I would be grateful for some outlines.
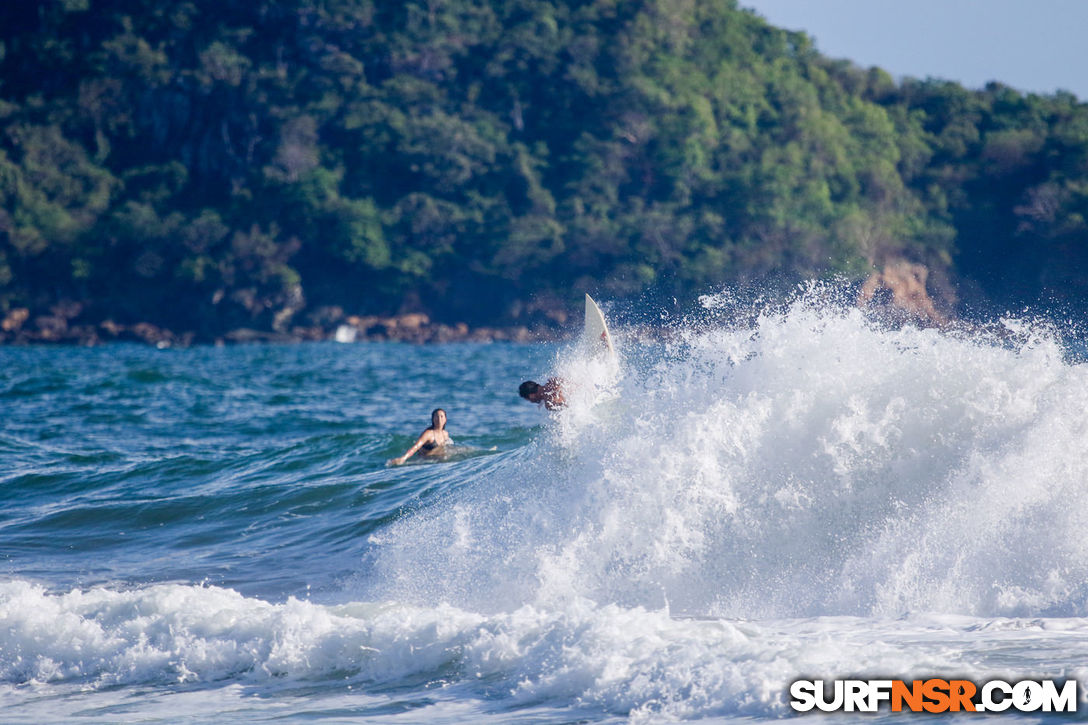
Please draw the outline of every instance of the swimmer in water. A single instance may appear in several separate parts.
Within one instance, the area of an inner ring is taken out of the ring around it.
[[[566,406],[566,402],[563,393],[561,380],[551,377],[543,386],[533,381],[525,381],[519,387],[519,395],[530,402],[544,405],[547,410],[552,411],[560,409]]]
[[[408,459],[418,452],[425,456],[432,456],[440,454],[445,446],[451,443],[450,435],[445,429],[447,418],[446,413],[443,409],[439,408],[433,411],[431,415],[432,425],[423,431],[415,443],[404,455],[390,460],[390,465],[401,465]]]

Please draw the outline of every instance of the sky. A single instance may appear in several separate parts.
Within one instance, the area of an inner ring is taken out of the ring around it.
[[[793,30],[802,30],[815,39],[816,47],[826,56],[849,59],[864,67],[879,66],[896,77],[939,78],[956,81],[970,88],[980,88],[993,79],[1022,91],[1046,94],[1065,89],[1088,101],[1088,0],[739,0],[740,5],[754,10],[774,25]]]

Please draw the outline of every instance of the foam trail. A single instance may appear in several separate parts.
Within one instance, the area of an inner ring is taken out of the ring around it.
[[[653,352],[627,348],[643,365],[626,365],[620,374],[600,375],[575,353],[558,361],[557,370],[574,381],[583,374],[592,393],[573,399],[537,443],[441,504],[407,519],[379,535],[372,591],[413,601],[447,601],[474,611],[495,612],[530,604],[551,608],[576,599],[707,616],[753,617],[838,615],[893,616],[919,611],[977,615],[1083,615],[1088,605],[1088,460],[1081,454],[1088,435],[1088,366],[1067,364],[1054,336],[1010,320],[1018,345],[913,328],[883,329],[861,315],[806,295],[785,309],[760,311],[748,325],[691,326]]]
[[[778,717],[789,713],[783,694],[798,673],[894,671],[904,676],[931,674],[934,668],[982,677],[1000,673],[1007,652],[1023,651],[1048,666],[1064,666],[1068,675],[1087,674],[1075,664],[1088,641],[1088,620],[1065,620],[1060,623],[991,622],[980,628],[977,621],[952,618],[884,623],[844,618],[754,622],[678,619],[663,612],[571,600],[563,610],[524,606],[510,612],[486,616],[444,605],[431,607],[360,603],[331,607],[295,600],[276,605],[213,587],[158,585],[124,593],[101,588],[53,594],[26,582],[0,584],[0,627],[6,633],[0,653],[0,698],[9,714],[44,693],[78,686],[86,704],[110,698],[111,685],[242,686],[242,693],[274,692],[290,683],[324,682],[338,692],[356,689],[355,699],[403,701],[406,686],[430,700],[435,691],[420,684],[441,685],[448,696],[473,705],[458,720],[487,720],[491,702],[498,721],[508,721],[510,709],[546,704],[569,713],[568,707],[650,721],[728,715]],[[231,696],[222,692],[213,696],[220,703]]]

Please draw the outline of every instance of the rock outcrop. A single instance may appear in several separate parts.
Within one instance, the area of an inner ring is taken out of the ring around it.
[[[926,286],[930,276],[927,266],[902,260],[894,260],[884,265],[883,269],[873,272],[862,285],[857,300],[858,306],[864,309],[889,315],[900,322],[910,322],[931,327],[946,327],[950,321],[948,316],[940,311]]]

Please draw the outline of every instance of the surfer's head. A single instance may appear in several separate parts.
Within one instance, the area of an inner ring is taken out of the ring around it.
[[[539,401],[542,393],[540,385],[534,381],[529,380],[522,383],[519,387],[519,395],[525,399],[535,403]]]
[[[443,409],[439,408],[432,411],[431,417],[432,423],[432,428],[436,430],[441,430],[445,425],[447,421],[447,417],[446,413]]]

